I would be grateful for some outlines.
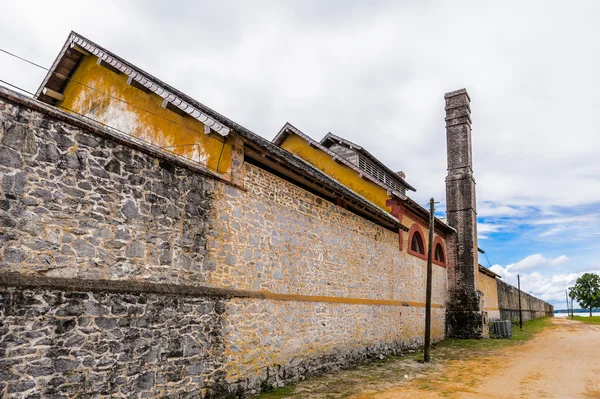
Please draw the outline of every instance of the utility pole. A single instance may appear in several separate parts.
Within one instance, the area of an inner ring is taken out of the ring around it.
[[[434,228],[434,199],[430,198],[430,209],[429,232],[428,248],[427,269],[426,298],[425,333],[424,362],[430,362],[430,351],[431,329],[431,308],[432,286],[432,261],[434,254],[433,250]]]
[[[522,318],[521,299],[520,278],[520,275],[518,275],[518,292],[519,298],[518,296],[519,315],[519,321],[520,329],[522,332]]]
[[[565,292],[567,304],[567,317],[569,317],[570,313],[570,307],[568,294],[568,290],[566,289],[565,288]]]

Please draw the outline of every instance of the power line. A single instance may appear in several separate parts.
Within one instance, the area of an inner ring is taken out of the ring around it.
[[[73,77],[66,76],[27,59],[4,49],[0,48],[0,52],[4,53],[15,58],[55,75],[78,84],[97,93],[133,107],[159,118],[163,119],[175,125],[199,134],[207,134],[205,133],[179,123],[171,119],[134,104],[95,88],[72,78]],[[203,165],[210,169],[214,170],[219,173],[220,160],[224,151],[225,142],[223,142],[216,169],[208,166],[208,165],[184,156],[184,158],[190,159]],[[118,129],[88,117],[66,107],[59,105],[55,105],[69,111],[95,121],[118,131]],[[27,93],[35,97],[35,94],[20,88],[18,89]],[[165,147],[158,147],[163,149],[172,148],[177,148],[174,146],[169,146]],[[120,131],[122,133],[132,136],[134,135]],[[200,144],[198,143],[194,143],[189,146]],[[235,171],[235,173],[239,172],[241,168]],[[188,145],[180,145],[179,147],[183,147]],[[8,84],[12,87],[18,87]]]
[[[199,134],[205,134],[205,133],[181,124],[173,120],[134,104],[102,91],[72,78],[51,70],[41,65],[4,49],[0,48],[0,52],[4,53],[15,58],[55,75],[59,76],[67,80],[77,83],[86,88],[105,96],[131,106],[152,115],[165,120],[175,125],[192,131]],[[81,114],[76,111],[60,105],[55,105],[59,107],[82,116],[127,135],[135,137],[145,142],[153,145],[162,149],[175,148],[188,146],[199,145],[199,143],[184,144],[182,145],[161,147],[157,146],[152,143],[142,139],[129,133],[124,132],[111,126],[89,117]],[[192,159],[176,153],[172,151],[168,151],[191,160],[200,164],[219,173],[220,162],[224,151],[225,141],[221,147],[216,169],[204,163]],[[35,94],[4,81],[5,84],[29,94],[35,98]],[[240,171],[241,167],[235,171],[230,171],[230,173],[236,173]]]
[[[100,90],[81,82],[76,80],[71,77],[61,74],[55,71],[52,71],[48,68],[42,66],[34,62],[0,48],[0,52],[2,52],[39,68],[50,73],[58,76],[67,80],[77,83],[86,88],[94,91],[98,93],[126,104],[148,113],[154,116],[161,118],[170,122],[176,125],[190,130],[197,133],[205,134],[205,133],[186,126],[184,126],[173,120],[158,114],[139,106],[126,101],[110,94],[103,92]]]
[[[218,164],[216,168],[212,167],[205,163],[200,162],[184,156],[168,149],[168,147],[160,147],[149,141],[126,132],[90,117],[79,112],[64,106],[58,104],[53,106],[61,108],[65,110],[73,113],[81,117],[92,121],[103,126],[113,130],[124,135],[135,139],[152,146],[166,151],[176,156],[188,159],[201,165],[218,173],[223,173],[218,171]],[[0,83],[2,83],[13,88],[30,95],[33,97],[35,94],[16,85],[10,83],[4,80],[0,79]],[[235,171],[231,170],[229,173],[231,174],[239,172],[243,166]],[[222,154],[224,148],[225,142],[224,142],[220,153]]]
[[[486,255],[488,254],[484,252],[484,254],[488,263],[488,264],[490,268],[492,267],[491,262],[490,263],[488,256]]]

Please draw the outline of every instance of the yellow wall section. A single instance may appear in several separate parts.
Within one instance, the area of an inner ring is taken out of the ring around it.
[[[484,295],[484,310],[499,310],[498,300],[497,285],[496,279],[478,271],[477,277],[478,283],[478,289],[482,291]]]
[[[167,149],[204,165],[216,172],[217,168],[220,173],[229,172],[231,163],[231,146],[229,141],[213,134],[208,135],[204,133],[204,124],[191,117],[183,117],[162,107],[163,99],[154,93],[146,93],[128,84],[126,75],[113,72],[99,65],[95,56],[87,56],[83,60],[64,90],[65,99],[60,105],[92,118],[100,122],[152,143],[160,147],[179,146]],[[109,94],[128,103],[117,100],[101,93]],[[76,82],[80,82],[94,89],[88,88]]]
[[[325,152],[319,149],[311,147],[306,140],[299,136],[291,133],[281,145],[281,147],[305,160],[317,168],[383,209],[390,211],[392,209],[386,205],[386,201],[391,198],[387,194],[387,190],[374,183],[361,178],[354,170],[333,160],[331,156]]]

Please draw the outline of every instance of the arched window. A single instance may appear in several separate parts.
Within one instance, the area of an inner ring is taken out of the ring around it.
[[[414,223],[411,228],[409,232],[408,243],[408,253],[423,259],[427,259],[427,249],[425,244],[423,231],[418,223]]]
[[[423,254],[424,254],[424,248],[423,239],[420,234],[419,232],[415,232],[412,237],[411,244],[411,250],[418,253]]]
[[[445,261],[443,251],[441,244],[438,243],[435,247],[435,252],[434,259],[439,262],[443,262]]]
[[[434,250],[434,256],[433,263],[434,263],[440,266],[446,267],[446,256],[444,244],[442,240],[438,235],[434,240],[433,246]]]

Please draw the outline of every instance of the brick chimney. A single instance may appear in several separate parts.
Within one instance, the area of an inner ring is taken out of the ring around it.
[[[452,248],[448,252],[453,258],[450,262],[448,271],[449,291],[449,301],[447,309],[447,336],[459,338],[480,338],[487,335],[487,318],[483,308],[482,293],[477,290],[478,260],[477,225],[475,182],[473,174],[471,139],[470,97],[465,89],[444,94],[445,98],[448,170],[446,180],[447,223],[457,231],[453,239]]]

